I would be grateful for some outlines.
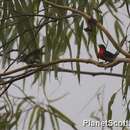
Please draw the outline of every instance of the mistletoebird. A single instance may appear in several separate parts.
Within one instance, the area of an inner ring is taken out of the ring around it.
[[[104,60],[106,62],[111,62],[117,57],[118,53],[116,53],[114,54],[106,50],[106,47],[102,44],[100,44],[98,45],[99,49],[98,54],[98,58]]]

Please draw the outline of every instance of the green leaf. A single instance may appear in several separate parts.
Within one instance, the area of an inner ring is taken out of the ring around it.
[[[124,37],[124,33],[122,28],[118,21],[116,19],[115,24],[115,31],[118,43],[120,43],[120,34],[123,38]]]
[[[51,109],[54,115],[65,123],[69,125],[74,129],[77,130],[77,129],[74,122],[72,121],[65,115],[57,109],[54,107],[50,105],[48,107]]]
[[[39,107],[35,106],[32,111],[30,117],[30,119],[28,125],[28,130],[32,130],[32,129],[34,125],[34,121],[36,117],[38,108]]]
[[[70,40],[72,33],[72,31],[69,32],[69,33],[65,35],[65,36],[67,47],[69,51],[70,58],[72,58],[72,49],[70,44]],[[71,68],[73,71],[73,63],[71,61]]]
[[[128,64],[127,68],[126,72],[127,70],[126,77],[126,87],[127,85],[130,86],[130,64]]]
[[[44,130],[45,124],[45,112],[42,112],[41,115],[41,130]]]
[[[98,6],[98,8],[107,2],[109,0],[102,0]]]
[[[108,0],[108,4],[106,4],[107,6],[108,7],[112,9],[116,12],[117,12],[117,9],[112,0]]]
[[[51,113],[51,112],[50,110],[49,117],[50,115],[50,119],[52,126],[53,130],[59,130],[59,125],[57,125],[56,117]]]
[[[127,95],[126,91],[124,91],[125,87],[125,77],[126,73],[127,63],[124,63],[123,65],[123,69],[122,74],[124,77],[122,79],[122,95],[126,97]]]
[[[127,112],[126,117],[126,121],[129,121],[130,119],[130,109],[129,111],[130,100],[127,104]]]
[[[77,76],[78,78],[79,84],[80,82],[80,63],[76,63]]]
[[[10,129],[15,126],[16,126],[19,120],[22,113],[22,111],[18,111],[14,114],[15,120],[14,118],[13,122],[11,122],[9,126],[10,128]]]
[[[125,0],[127,11],[127,12],[130,18],[130,14],[129,5],[130,4],[129,0]]]
[[[37,124],[35,126],[36,130],[40,130],[41,128],[40,129],[42,122],[40,122],[41,120],[40,121],[41,115],[41,108],[38,108],[36,115],[36,118],[34,124]]]
[[[130,109],[129,111],[130,100],[127,104],[127,112],[126,117],[126,121],[129,121],[130,119]]]
[[[108,121],[112,119],[112,106],[113,104],[117,93],[114,93],[111,98],[108,104],[108,110],[107,119]]]
[[[125,75],[125,77],[122,81],[122,85],[123,89],[122,87],[124,99],[125,98],[127,97],[128,89],[129,85],[130,87],[130,64],[127,64],[125,67],[124,65],[125,71],[123,74]]]

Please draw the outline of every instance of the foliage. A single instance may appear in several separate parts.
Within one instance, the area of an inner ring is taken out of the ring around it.
[[[130,0],[49,0],[49,2],[46,0],[1,0],[0,3],[0,45],[1,67],[4,71],[0,73],[1,79],[0,78],[1,92],[1,101],[6,102],[0,105],[0,110],[2,114],[0,120],[0,130],[18,128],[19,122],[24,115],[28,117],[24,119],[29,123],[27,125],[29,130],[34,129],[39,129],[43,130],[46,123],[46,112],[50,118],[50,121],[54,130],[60,130],[60,121],[62,121],[70,126],[74,129],[77,129],[75,123],[72,121],[64,114],[47,101],[49,105],[44,104],[43,106],[36,102],[36,97],[31,97],[25,94],[26,78],[33,75],[32,85],[37,85],[38,81],[40,82],[39,86],[42,85],[43,92],[45,95],[46,83],[48,74],[50,74],[53,70],[55,74],[55,79],[58,79],[58,72],[70,72],[76,74],[79,82],[80,83],[82,73],[88,74],[85,71],[81,73],[81,68],[80,63],[90,63],[100,67],[112,67],[122,62],[124,63],[122,75],[122,88],[123,96],[127,97],[129,83],[130,71],[129,61],[130,56],[129,52],[130,46],[128,41],[129,37],[129,23],[124,23],[123,19],[119,16],[123,15],[120,11],[125,10],[125,14],[123,14],[126,19],[130,19],[130,12],[129,8],[130,4]],[[97,46],[100,38],[100,42],[104,43],[106,46],[111,44],[115,47],[116,51],[121,52],[125,57],[123,60],[106,64],[101,64],[97,61],[93,60],[96,55],[97,57]],[[23,79],[23,88],[19,88],[19,89],[25,97],[20,98],[12,97],[8,95],[7,91],[9,87],[14,85],[15,82],[20,80]],[[115,98],[116,93],[114,93],[108,105],[108,118],[112,119],[112,110],[111,108]],[[107,27],[105,19],[109,20],[110,15],[112,19],[111,23],[113,27],[113,31]],[[86,60],[80,58],[83,45],[86,49]],[[70,63],[71,69],[62,68],[60,63],[66,63],[66,62]],[[127,46],[128,52],[122,49],[122,47]],[[127,106],[127,114],[129,110]],[[62,58],[67,56],[67,58]]]

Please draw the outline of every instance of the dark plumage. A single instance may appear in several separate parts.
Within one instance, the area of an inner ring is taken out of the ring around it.
[[[111,62],[115,59],[117,55],[110,52],[106,50],[106,47],[102,44],[98,45],[99,47],[98,58],[106,61]]]

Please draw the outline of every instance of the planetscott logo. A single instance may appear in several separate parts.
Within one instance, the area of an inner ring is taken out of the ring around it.
[[[108,120],[107,122],[107,120],[103,121],[99,121],[87,120],[83,120],[83,124],[81,124],[85,127],[130,127],[130,121],[127,120],[119,121]]]

